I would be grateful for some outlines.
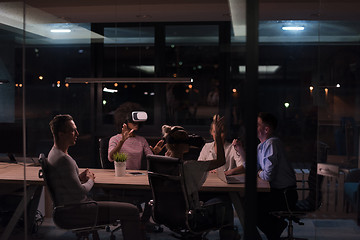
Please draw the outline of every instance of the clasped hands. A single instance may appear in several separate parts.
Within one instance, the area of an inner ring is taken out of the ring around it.
[[[95,178],[95,174],[88,169],[86,169],[81,173],[79,174],[79,178],[81,183],[85,183],[86,182],[90,179],[92,179],[94,182]]]

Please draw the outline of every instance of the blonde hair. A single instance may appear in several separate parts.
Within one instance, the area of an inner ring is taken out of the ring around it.
[[[163,125],[162,128],[162,134],[166,141],[166,148],[171,151],[177,150],[178,144],[183,144],[187,142],[188,138],[188,134],[183,127],[179,126],[175,126]]]

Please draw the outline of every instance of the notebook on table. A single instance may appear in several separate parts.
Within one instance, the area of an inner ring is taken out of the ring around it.
[[[234,184],[245,183],[245,174],[232,175],[226,176],[224,172],[224,167],[221,167],[217,169],[217,175],[220,179],[226,183],[230,184]]]

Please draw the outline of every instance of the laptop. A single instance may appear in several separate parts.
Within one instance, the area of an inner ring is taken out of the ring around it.
[[[223,181],[226,183],[230,184],[234,184],[245,183],[245,174],[232,175],[226,176],[224,172],[224,168],[223,166],[219,168],[218,168],[216,172],[217,172],[217,176]]]

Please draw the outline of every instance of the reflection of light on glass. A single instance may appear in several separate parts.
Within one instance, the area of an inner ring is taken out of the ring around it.
[[[151,91],[150,96],[154,96],[155,94],[156,93],[152,92]]]
[[[324,89],[325,93],[326,98],[328,95],[328,88],[326,88]]]
[[[281,67],[278,65],[259,65],[258,68],[258,72],[261,74],[273,74]],[[243,74],[246,72],[246,66],[242,65],[240,66],[239,67],[239,72]]]
[[[128,86],[126,83],[124,86],[125,89],[129,87]]]
[[[69,29],[51,29],[50,32],[57,33],[69,33],[72,31]]]
[[[303,31],[305,28],[302,26],[283,26],[282,29],[284,31]]]
[[[39,76],[39,79],[42,80],[43,80],[43,76]]]
[[[336,87],[339,88],[340,88],[340,84],[336,84]]]
[[[190,84],[188,86],[189,89],[192,89],[193,86]]]
[[[173,77],[176,78],[177,76],[176,72],[175,74],[174,72]]]
[[[290,104],[287,102],[285,102],[284,105],[286,108],[289,108]]]
[[[57,84],[60,84],[60,81],[57,81]]]
[[[20,89],[22,86],[22,84],[19,84]]]
[[[102,101],[103,105],[106,105],[107,101],[106,103],[106,100],[104,100]]]
[[[188,93],[189,93],[189,89],[186,89],[185,92]]]
[[[233,90],[232,88],[232,92],[235,93],[238,91],[234,88]]]
[[[312,86],[309,87],[310,93],[310,95],[312,95],[314,87]]]
[[[65,87],[68,88],[69,87],[69,83],[65,83]]]
[[[144,92],[144,95],[148,95],[148,92]]]
[[[190,82],[193,82],[193,79],[191,77]]]
[[[103,88],[103,92],[114,93],[118,92],[118,90],[114,89],[109,89],[105,87]]]
[[[20,86],[18,85],[20,84],[15,84],[16,87]]]
[[[118,83],[114,83],[114,87],[117,87],[118,85]]]

